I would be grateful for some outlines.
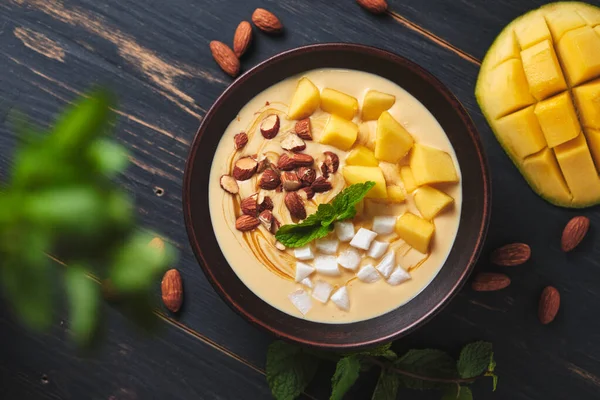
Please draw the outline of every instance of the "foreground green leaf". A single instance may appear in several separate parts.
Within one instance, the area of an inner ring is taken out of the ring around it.
[[[267,355],[266,370],[266,378],[273,395],[278,400],[292,400],[297,398],[305,389],[312,380],[317,370],[319,363],[318,359],[301,348],[281,341],[276,341],[269,346]]]
[[[458,375],[456,369],[456,364],[454,359],[446,353],[442,351],[433,349],[424,349],[420,350],[411,350],[394,362],[394,366],[404,371],[428,378],[455,379]],[[402,375],[402,383],[407,387],[413,389],[430,389],[444,387],[448,385],[447,383],[433,382]]]
[[[397,396],[398,390],[400,386],[401,381],[400,376],[393,372],[385,370],[382,370],[373,394],[372,400],[395,400]]]
[[[72,335],[76,342],[82,345],[90,343],[96,328],[100,295],[99,285],[87,276],[85,269],[77,265],[72,265],[67,268],[65,275],[65,282],[66,292],[68,296],[70,309],[69,317],[70,321],[70,330]]]
[[[336,365],[336,370],[332,378],[332,391],[330,400],[341,400],[345,394],[354,384],[359,377],[360,367],[360,361],[356,355],[341,358]]]
[[[461,377],[466,379],[476,377],[487,371],[489,366],[493,363],[493,353],[492,344],[484,341],[479,341],[466,345],[462,350],[457,365],[458,370]]]

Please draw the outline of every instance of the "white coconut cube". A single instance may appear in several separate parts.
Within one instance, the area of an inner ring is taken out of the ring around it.
[[[373,223],[372,230],[377,233],[383,235],[392,233],[394,230],[396,221],[396,217],[392,216],[377,216],[373,218]]]
[[[339,241],[335,237],[329,236],[331,237],[321,238],[315,241],[316,250],[324,254],[335,255],[337,252],[339,245]]]
[[[314,287],[312,291],[312,297],[319,301],[323,303],[327,303],[333,289],[332,285],[324,281],[318,281],[314,283]]]
[[[362,257],[360,253],[357,249],[351,247],[342,252],[337,258],[337,263],[344,268],[353,271],[357,269],[360,264]]]
[[[343,221],[339,222],[335,222],[334,225],[336,234],[338,238],[341,242],[346,242],[350,241],[354,237],[355,231],[353,223],[350,221]]]
[[[378,281],[381,277],[375,268],[375,267],[369,264],[363,267],[358,271],[357,275],[358,279],[366,283],[372,283]]]
[[[329,276],[335,276],[340,275],[340,272],[338,266],[336,257],[332,255],[317,255],[314,260],[314,265],[318,273]]]
[[[298,262],[296,263],[295,274],[295,282],[299,282],[306,278],[310,275],[315,271],[315,268],[310,265],[307,264],[302,262]]]
[[[300,281],[300,285],[301,284],[306,287],[311,289],[313,288],[313,284],[310,278],[307,277]]]
[[[386,278],[388,278],[391,274],[396,265],[395,254],[396,252],[392,251],[385,255],[385,256],[376,267],[380,274]]]
[[[305,290],[299,289],[289,294],[288,297],[294,306],[304,315],[308,313],[312,306],[312,301],[309,294]]]
[[[389,247],[389,243],[377,241],[376,240],[372,242],[372,243],[367,254],[368,256],[372,258],[377,259],[381,258],[385,253]]]
[[[370,230],[364,228],[360,228],[359,230],[353,238],[350,243],[351,246],[364,250],[368,250],[372,242],[378,234]]]
[[[411,279],[411,278],[410,274],[401,267],[397,267],[392,273],[388,279],[387,278],[387,283],[391,285],[398,285],[406,281]]]
[[[304,261],[313,259],[314,258],[314,254],[310,245],[294,249],[294,255],[296,259]]]
[[[337,290],[332,294],[330,298],[333,303],[339,308],[343,310],[348,311],[350,307],[350,304],[348,292],[346,286],[343,286]]]

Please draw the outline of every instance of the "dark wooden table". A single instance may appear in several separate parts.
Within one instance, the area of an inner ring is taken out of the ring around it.
[[[181,252],[178,263],[185,285],[185,307],[176,318],[160,310],[162,329],[152,338],[137,331],[117,312],[108,307],[108,340],[94,354],[82,354],[68,339],[69,321],[64,311],[57,313],[52,331],[37,335],[20,328],[3,305],[0,315],[0,399],[258,399],[271,397],[264,375],[266,348],[273,338],[249,325],[229,309],[208,284],[189,248],[181,211],[181,184],[188,147],[206,110],[231,81],[213,62],[207,44],[214,39],[230,43],[238,22],[249,19],[255,7],[266,7],[280,17],[286,29],[285,36],[274,38],[259,34],[242,65],[246,69],[278,52],[306,44],[321,42],[354,42],[384,48],[411,59],[432,72],[450,88],[471,113],[485,145],[493,178],[493,209],[491,227],[479,270],[494,270],[486,260],[490,250],[506,242],[521,241],[531,244],[534,256],[528,264],[508,271],[514,283],[506,290],[495,293],[475,293],[467,288],[439,315],[426,326],[395,344],[399,348],[435,346],[456,353],[462,344],[480,338],[494,343],[500,378],[498,392],[491,394],[487,381],[474,385],[477,399],[600,399],[600,248],[594,245],[600,220],[596,207],[579,212],[556,208],[534,195],[498,145],[478,108],[473,93],[480,62],[497,33],[514,17],[545,2],[537,0],[389,0],[391,12],[378,18],[359,8],[353,0],[102,0],[0,0],[0,117],[3,121],[12,108],[26,112],[37,124],[48,125],[61,107],[94,84],[106,85],[119,95],[117,136],[130,150],[132,164],[121,181],[135,196],[143,224],[164,234]],[[568,219],[581,213],[592,219],[592,234],[578,250],[565,256],[559,249],[559,234]],[[535,315],[541,288],[551,283],[562,292],[563,306],[554,324],[542,326]],[[0,169],[7,170],[16,139],[8,124],[0,125]],[[328,399],[330,371],[325,370],[307,391],[306,398]],[[369,399],[375,377],[367,374],[346,398]],[[403,392],[401,398],[436,399],[436,394]]]

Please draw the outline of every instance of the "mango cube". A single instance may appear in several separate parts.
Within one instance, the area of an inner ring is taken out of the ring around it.
[[[380,167],[352,166],[344,166],[342,172],[344,178],[347,184],[349,185],[371,181],[375,182],[375,186],[367,193],[366,198],[387,198],[386,182]]]
[[[543,196],[565,204],[570,202],[572,197],[564,179],[552,150],[546,148],[540,152],[530,156],[525,159],[522,165],[525,174],[528,178],[535,191]]]
[[[404,187],[407,193],[411,193],[413,191],[417,188],[411,168],[408,166],[402,166],[400,169],[400,173],[402,181],[404,185]]]
[[[531,106],[524,109],[508,115],[493,122],[494,127],[502,142],[518,159],[522,159],[543,149],[547,145],[539,123],[534,113],[534,107]]]
[[[402,159],[410,150],[414,143],[413,137],[405,130],[403,126],[399,123],[386,111],[380,115],[377,124],[377,128],[375,150],[374,154],[377,159],[388,162],[396,163]]]
[[[400,238],[404,240],[407,244],[424,254],[428,253],[431,240],[435,231],[435,227],[432,223],[413,214],[408,212],[399,217],[396,223],[396,232]]]
[[[559,146],[554,149],[557,160],[571,193],[576,200],[584,202],[593,201],[600,196],[600,179],[597,172],[584,136],[581,134],[576,138]]]
[[[580,119],[584,127],[596,129],[600,129],[600,80],[596,80],[596,81],[574,88],[573,89],[574,100],[578,110]]]
[[[387,187],[388,198],[390,202],[401,203],[405,201],[406,198],[404,193],[401,187],[396,185],[391,185]]]
[[[376,166],[379,164],[372,151],[364,146],[358,145],[352,149],[346,158],[346,164],[349,165]]]
[[[549,148],[553,148],[559,145],[577,137],[581,131],[576,113],[568,91],[548,99],[537,103],[534,110]]]
[[[459,181],[458,176],[451,156],[447,153],[438,149],[419,144],[415,144],[413,148],[410,160],[410,166],[416,185],[419,186],[432,183],[442,183],[447,182],[454,183]]]
[[[556,93],[567,89],[567,85],[553,47],[549,40],[545,40],[521,52],[521,56],[525,73],[529,86],[531,94],[538,100],[542,100]]]
[[[600,13],[597,7],[581,3],[580,3],[577,11],[579,15],[583,18],[588,25],[593,26],[600,25]]]
[[[507,36],[506,40],[500,41],[494,44],[494,50],[492,53],[489,61],[492,66],[496,66],[501,63],[509,59],[514,58],[519,58],[520,49],[514,34]]]
[[[445,193],[429,186],[421,186],[414,194],[414,198],[415,204],[421,215],[427,220],[431,220],[446,208],[454,202],[453,198]]]
[[[372,132],[370,128],[368,123],[363,122],[359,124],[359,128],[358,132],[357,143],[363,145],[369,149],[373,151],[375,148],[375,132]]]
[[[333,146],[345,151],[349,150],[353,145],[356,140],[358,133],[358,126],[352,122],[332,114],[327,123],[319,140],[321,143]]]
[[[510,59],[497,66],[486,74],[484,83],[485,89],[488,93],[494,93],[494,96],[486,96],[483,100],[485,103],[485,109],[491,119],[496,119],[503,116],[534,103],[535,100],[529,91],[527,80],[523,68],[521,60],[517,59]]]
[[[321,109],[326,112],[333,114],[348,120],[352,120],[358,111],[359,105],[357,99],[351,96],[336,90],[328,88],[324,88],[321,94]]]
[[[526,49],[531,46],[544,40],[551,39],[551,34],[546,23],[544,16],[539,12],[521,20],[515,25],[514,33],[521,49]]]
[[[288,118],[294,120],[302,119],[311,115],[319,107],[320,101],[320,96],[318,88],[307,78],[302,78],[298,83],[290,104],[288,112]]]
[[[600,166],[600,130],[596,129],[589,128],[585,130],[585,136],[587,140],[587,143],[596,166]]]
[[[600,43],[600,35],[591,28],[586,26],[575,30],[567,32],[558,43],[557,49],[569,83],[573,86],[577,85],[600,75]]]
[[[369,90],[366,94],[363,101],[362,112],[362,120],[365,121],[371,120],[375,120],[379,118],[382,112],[386,111],[391,108],[394,104],[396,100],[395,96],[374,90]]]
[[[586,24],[582,17],[574,10],[567,10],[563,8],[558,8],[547,13],[545,17],[555,42],[559,42],[565,33],[574,29],[585,26]]]
[[[400,166],[394,163],[380,162],[379,166],[383,173],[386,181],[388,185],[401,185]]]

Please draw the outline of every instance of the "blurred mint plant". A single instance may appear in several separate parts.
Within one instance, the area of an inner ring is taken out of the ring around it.
[[[149,245],[153,235],[140,232],[135,223],[134,207],[130,198],[113,179],[128,166],[128,154],[124,148],[108,136],[114,121],[111,96],[105,91],[97,90],[80,99],[63,113],[49,132],[42,132],[26,124],[20,124],[17,128],[21,142],[17,148],[11,170],[0,190],[0,276],[3,294],[18,316],[32,328],[45,329],[52,323],[55,307],[64,291],[69,305],[69,327],[75,341],[83,345],[90,343],[98,327],[103,296],[114,302],[136,322],[146,326],[153,318],[151,290],[174,257],[173,251],[161,241]],[[63,269],[48,256],[55,256],[67,265]],[[62,277],[61,286],[54,288],[58,271]]]

